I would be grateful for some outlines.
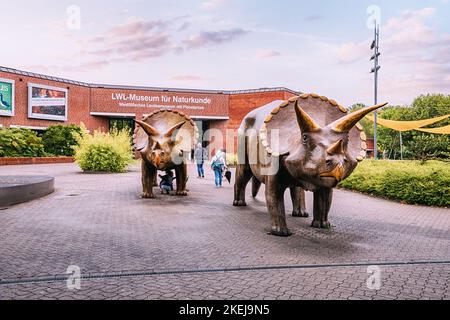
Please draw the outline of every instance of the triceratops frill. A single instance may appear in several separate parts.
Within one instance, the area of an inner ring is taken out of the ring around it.
[[[356,166],[358,161],[362,161],[366,154],[366,136],[357,122],[367,114],[385,105],[383,104],[364,108],[350,113],[335,101],[316,94],[303,94],[284,101],[278,100],[251,111],[244,118],[239,129],[238,137],[238,161],[234,191],[234,206],[245,206],[245,187],[252,178],[252,195],[256,196],[261,183],[265,183],[265,194],[267,207],[271,217],[271,233],[275,235],[286,236],[291,234],[286,224],[284,202],[284,192],[289,187],[292,199],[294,216],[307,216],[304,203],[304,189],[314,191],[313,227],[326,228],[330,226],[328,215],[332,198],[332,189],[342,180],[349,176]]]

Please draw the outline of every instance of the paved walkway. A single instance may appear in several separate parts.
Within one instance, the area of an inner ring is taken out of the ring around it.
[[[220,189],[213,188],[212,173],[207,170],[207,180],[195,179],[194,167],[190,168],[189,197],[157,195],[157,199],[140,199],[140,173],[137,165],[125,174],[82,174],[75,164],[54,164],[50,165],[0,166],[0,174],[51,174],[56,176],[56,192],[41,199],[0,210],[0,299],[32,298],[37,299],[107,298],[112,299],[192,299],[199,298],[244,299],[248,298],[269,299],[279,298],[300,299],[388,299],[399,298],[422,299],[450,299],[450,209],[404,205],[337,189],[330,214],[333,229],[319,230],[308,227],[312,218],[288,218],[288,225],[294,233],[292,237],[282,238],[268,235],[269,218],[264,205],[263,190],[255,201],[248,197],[248,207],[232,207],[232,184]],[[83,277],[80,290],[67,290],[64,272],[70,264],[79,266]],[[368,265],[377,265],[381,276],[380,290],[370,289],[366,286]],[[312,210],[312,196],[307,192],[307,209]]]

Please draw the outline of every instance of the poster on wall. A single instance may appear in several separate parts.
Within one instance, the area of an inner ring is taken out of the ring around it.
[[[44,119],[50,120],[67,121],[67,102],[68,90],[64,88],[47,86],[29,83],[28,86],[28,95],[29,99],[28,104],[28,114],[29,118]]]
[[[0,116],[13,116],[14,114],[14,80],[4,79],[0,78]]]

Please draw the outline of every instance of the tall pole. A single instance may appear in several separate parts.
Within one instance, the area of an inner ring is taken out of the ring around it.
[[[403,154],[402,139],[402,133],[400,130],[399,134],[400,132],[400,155],[402,161],[403,159]]]
[[[378,90],[378,71],[380,67],[378,63],[378,58],[380,54],[379,51],[379,27],[375,20],[374,35],[374,39],[370,48],[374,50],[374,53],[370,60],[374,60],[374,68],[370,71],[374,73],[374,103],[376,106],[378,99],[377,100]],[[378,156],[377,151],[377,110],[374,113],[374,147],[373,145],[374,151],[374,159],[377,159]]]

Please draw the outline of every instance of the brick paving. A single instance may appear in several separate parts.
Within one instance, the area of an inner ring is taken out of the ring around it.
[[[248,207],[232,207],[232,184],[226,184],[223,189],[214,189],[212,173],[207,170],[207,180],[195,179],[194,167],[190,167],[189,197],[157,195],[157,199],[139,199],[140,186],[138,165],[125,174],[83,174],[74,163],[45,165],[1,166],[0,174],[51,174],[56,177],[54,193],[41,199],[0,210],[0,280],[17,282],[21,279],[63,275],[70,264],[80,266],[82,274],[106,275],[123,271],[148,271],[150,275],[109,278],[83,279],[81,290],[67,290],[64,281],[0,284],[0,299],[180,299],[450,299],[450,209],[405,205],[337,189],[330,214],[332,230],[318,230],[309,227],[312,218],[295,218],[288,216],[288,225],[295,234],[289,238],[268,236],[269,218],[264,206],[263,189],[256,200],[247,199]],[[403,262],[435,261],[435,264],[380,265],[382,282],[380,290],[369,290],[366,285],[368,267],[350,265],[365,263]],[[200,270],[274,266],[288,266],[280,269],[204,272]],[[169,270],[186,270],[199,272],[172,274],[150,274]],[[307,192],[307,209],[312,210],[312,196]],[[348,266],[320,267],[328,264],[349,264]],[[286,193],[288,213],[291,207]]]

